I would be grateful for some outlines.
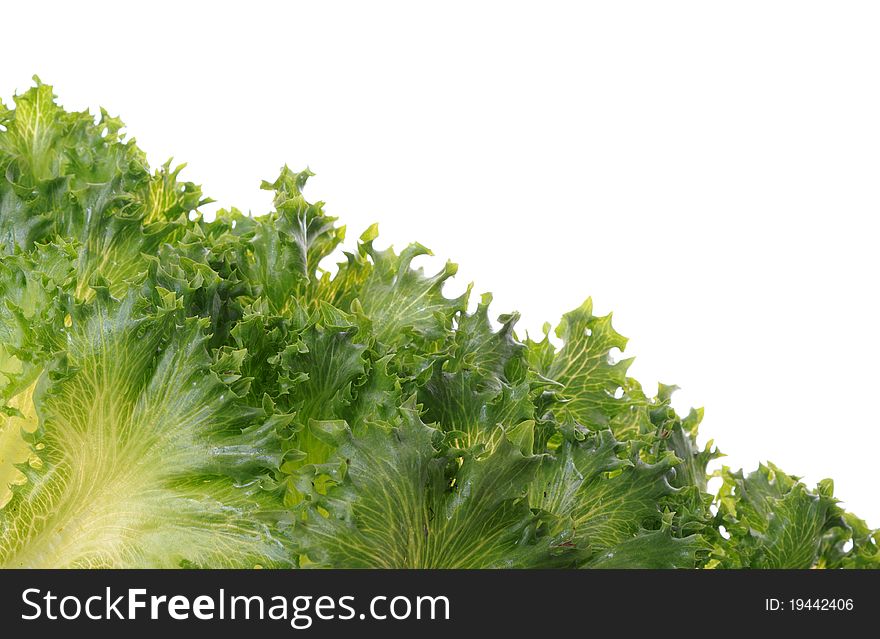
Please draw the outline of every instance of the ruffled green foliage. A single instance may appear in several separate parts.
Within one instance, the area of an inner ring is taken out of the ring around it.
[[[116,118],[63,111],[48,86],[39,83],[8,107],[0,105],[0,523],[0,566],[174,567],[675,568],[880,568],[877,532],[838,505],[827,480],[814,491],[770,464],[749,475],[723,469],[720,493],[706,492],[717,448],[697,445],[701,409],[680,417],[669,405],[674,387],[662,386],[653,398],[627,373],[626,340],[614,330],[610,316],[595,317],[590,300],[564,316],[556,332],[561,343],[517,337],[515,313],[492,318],[488,293],[469,308],[470,287],[458,298],[444,296],[443,287],[457,269],[451,263],[431,275],[416,264],[429,250],[415,243],[399,251],[376,248],[377,227],[370,227],[334,269],[326,265],[344,243],[345,229],[302,194],[312,173],[284,170],[267,188],[275,192],[274,211],[259,218],[222,210],[209,222],[197,210],[207,199],[168,164],[154,172]]]

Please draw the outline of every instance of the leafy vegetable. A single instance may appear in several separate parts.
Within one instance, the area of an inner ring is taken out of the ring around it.
[[[628,374],[630,360],[612,357],[627,345],[608,317],[596,317],[589,300],[563,317],[556,333],[564,345],[557,349],[549,339],[519,339],[514,313],[492,320],[488,293],[469,311],[470,290],[451,300],[442,292],[456,265],[428,274],[412,264],[429,250],[416,243],[398,252],[374,248],[378,228],[369,227],[334,270],[322,267],[344,242],[345,229],[302,195],[311,173],[283,170],[276,181],[262,186],[275,192],[274,212],[253,218],[231,209],[208,221],[198,211],[208,200],[169,163],[154,171],[116,118],[64,111],[49,86],[38,82],[9,108],[0,104],[0,526],[0,567],[357,567],[880,568],[880,535],[838,505],[828,479],[812,490],[769,463],[751,474],[708,469],[718,449],[696,445],[702,410],[680,416],[669,406],[674,387],[662,386],[652,398]],[[706,491],[713,474],[724,481],[717,496]]]

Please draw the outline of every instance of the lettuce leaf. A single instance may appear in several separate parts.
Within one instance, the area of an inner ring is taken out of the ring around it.
[[[204,321],[183,317],[177,308],[142,309],[135,294],[118,303],[100,292],[96,301],[68,332],[67,349],[28,397],[40,419],[38,428],[25,437],[32,454],[18,468],[26,480],[13,486],[11,498],[0,513],[0,564],[9,567],[135,567],[292,565],[288,541],[283,532],[285,516],[280,490],[270,475],[283,461],[281,441],[288,417],[239,404],[234,390],[220,378],[228,373],[205,350]]]

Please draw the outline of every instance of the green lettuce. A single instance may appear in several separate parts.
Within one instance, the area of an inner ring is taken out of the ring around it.
[[[222,209],[210,222],[199,211],[209,200],[168,163],[153,171],[119,120],[106,113],[68,112],[57,104],[51,88],[39,82],[0,111],[0,567],[683,568],[880,568],[879,534],[839,505],[829,479],[812,489],[769,463],[751,474],[709,467],[720,454],[713,444],[697,445],[702,409],[679,415],[670,407],[674,386],[661,386],[653,397],[627,373],[632,359],[614,359],[628,341],[613,329],[611,316],[595,316],[590,299],[563,317],[551,342],[549,324],[538,340],[516,333],[517,313],[491,316],[489,293],[470,305],[471,288],[451,299],[443,289],[458,268],[450,262],[434,274],[413,265],[428,249],[420,244],[379,251],[375,224],[345,251],[345,228],[303,195],[312,172],[284,170],[263,188],[274,191],[274,210],[257,218]],[[707,487],[714,476],[723,482],[715,495]]]

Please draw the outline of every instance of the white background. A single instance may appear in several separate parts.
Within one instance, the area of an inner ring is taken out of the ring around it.
[[[831,475],[845,504],[877,527],[880,521],[877,474],[880,370],[878,207],[880,180],[880,5],[870,2],[484,2],[390,3],[288,2],[186,3],[153,1],[146,3],[12,3],[2,9],[0,96],[27,89],[33,72],[52,85],[67,108],[106,107],[123,118],[155,164],[172,156],[190,164],[184,173],[223,205],[265,213],[272,197],[257,186],[285,163],[317,172],[307,193],[349,226],[349,247],[369,224],[379,220],[384,242],[422,241],[436,252],[432,268],[448,257],[462,265],[452,293],[475,280],[476,292],[493,291],[496,313],[518,309],[532,334],[592,294],[598,312],[615,311],[615,326],[631,339],[627,352],[638,356],[630,372],[652,390],[658,380],[681,385],[677,407],[706,406],[703,439],[715,438],[734,468],[771,460],[811,481]]]

